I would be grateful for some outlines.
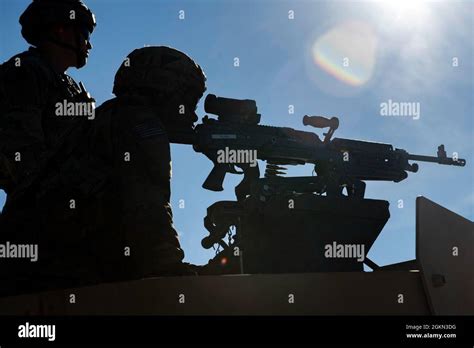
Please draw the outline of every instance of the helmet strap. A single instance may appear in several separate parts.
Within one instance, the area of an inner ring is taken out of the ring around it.
[[[80,36],[79,32],[75,27],[75,36],[76,46],[70,44],[59,40],[51,36],[47,37],[47,40],[61,47],[71,50],[75,53],[76,56],[77,68],[81,68],[85,65],[86,61],[84,54],[81,52],[80,47]]]
[[[82,51],[80,49],[80,36],[79,31],[76,27],[75,30],[76,49],[75,49],[77,66],[78,69],[83,67],[86,63],[86,58]]]

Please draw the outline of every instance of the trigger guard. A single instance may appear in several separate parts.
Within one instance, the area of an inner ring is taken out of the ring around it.
[[[244,170],[238,171],[236,166],[232,164],[231,167],[231,171],[229,171],[233,174],[236,174],[241,175],[245,173]]]

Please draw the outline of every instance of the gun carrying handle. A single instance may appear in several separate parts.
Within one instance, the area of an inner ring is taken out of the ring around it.
[[[223,164],[220,164],[214,163],[214,166],[202,186],[205,189],[218,192],[219,191],[223,191],[223,182],[225,178],[225,176],[227,172],[227,166]]]
[[[311,116],[305,115],[303,118],[303,124],[306,125],[310,125],[316,128],[328,128],[326,127],[332,128],[335,130],[337,129],[339,125],[339,121],[337,117],[332,117],[331,119],[321,116]]]
[[[339,125],[339,121],[337,117],[333,117],[330,119],[327,118],[322,116],[309,116],[305,115],[303,118],[303,125],[310,125],[316,128],[325,128],[329,127],[328,133],[324,133],[325,137],[324,139],[324,143],[328,143],[330,140],[334,132],[338,127]]]

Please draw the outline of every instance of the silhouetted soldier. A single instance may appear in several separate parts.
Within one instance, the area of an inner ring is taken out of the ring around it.
[[[106,102],[97,109],[97,118],[92,131],[88,138],[87,152],[101,159],[102,164],[109,163],[109,172],[102,190],[87,203],[89,215],[87,220],[96,231],[90,234],[104,239],[97,244],[102,246],[102,250],[96,250],[96,254],[104,258],[98,263],[103,266],[103,279],[128,279],[166,275],[193,275],[192,266],[182,263],[184,255],[179,243],[177,233],[173,225],[170,201],[171,160],[168,128],[191,131],[196,118],[195,109],[205,90],[205,76],[199,65],[182,52],[168,47],[146,47],[132,51],[116,73],[113,92],[117,97]]]
[[[82,68],[86,63],[89,51],[92,47],[88,38],[96,25],[94,14],[79,0],[34,0],[20,17],[23,38],[33,46],[27,51],[16,55],[0,66],[0,187],[8,194],[0,225],[0,242],[39,244],[38,259],[35,263],[19,259],[0,259],[1,292],[9,285],[25,290],[43,286],[39,283],[51,284],[67,275],[67,270],[59,271],[62,267],[61,257],[71,253],[64,246],[65,237],[78,238],[75,231],[47,228],[41,211],[47,209],[45,194],[53,198],[49,191],[64,179],[60,170],[63,159],[57,154],[74,145],[75,140],[80,137],[77,133],[89,120],[85,117],[65,117],[78,116],[59,109],[57,105],[84,104],[92,106],[93,100],[82,86],[65,73],[69,67]]]

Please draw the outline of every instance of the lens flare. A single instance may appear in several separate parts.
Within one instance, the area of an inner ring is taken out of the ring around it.
[[[376,59],[377,39],[372,29],[368,24],[360,22],[347,22],[333,28],[318,38],[312,48],[313,61],[322,69],[333,77],[351,86],[357,87],[363,85],[369,81],[373,73]]]

